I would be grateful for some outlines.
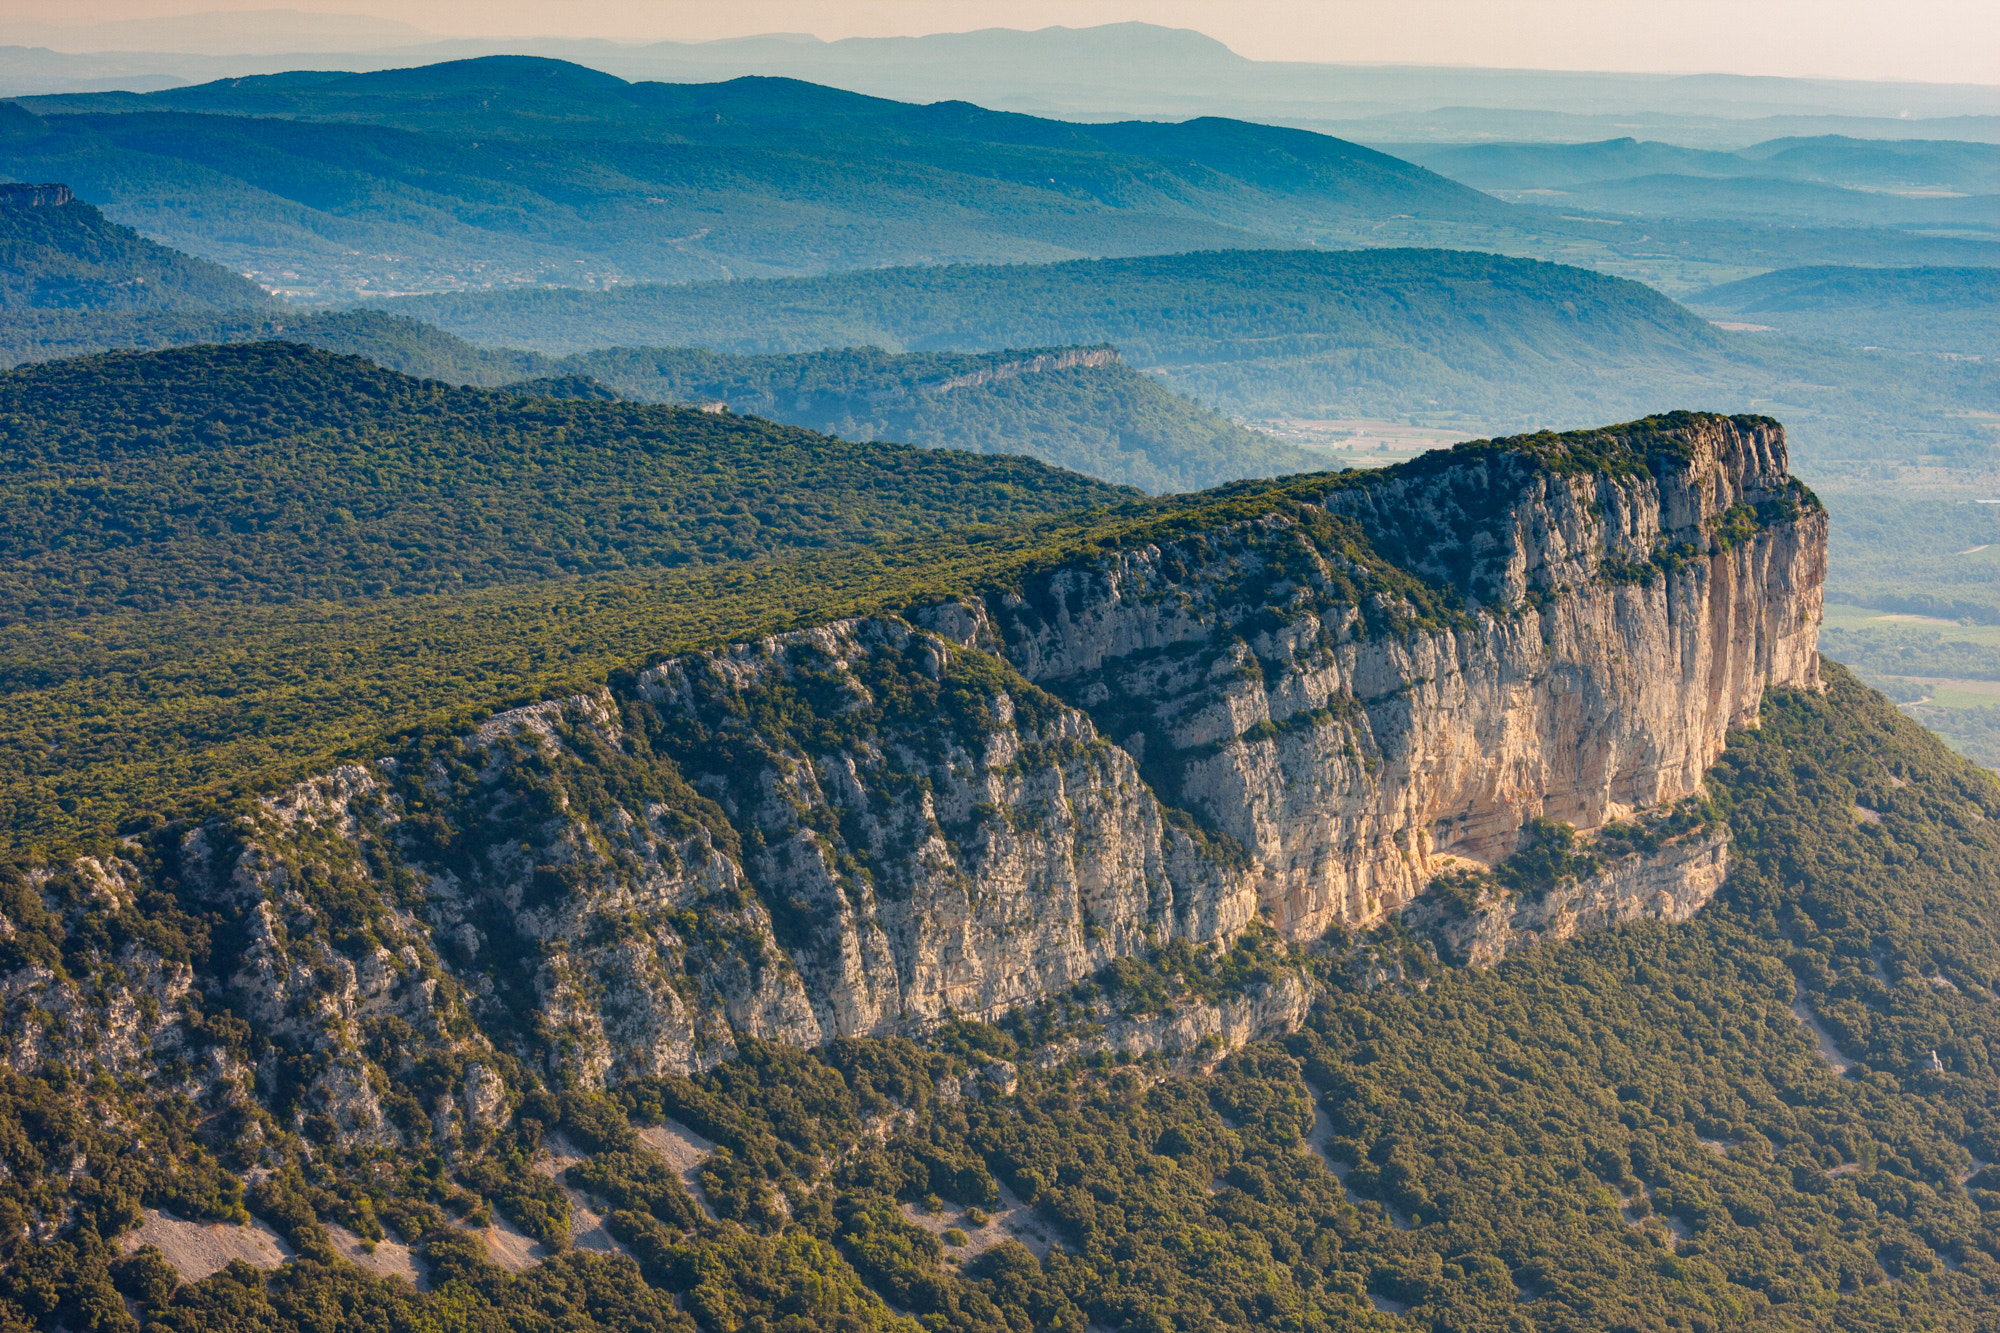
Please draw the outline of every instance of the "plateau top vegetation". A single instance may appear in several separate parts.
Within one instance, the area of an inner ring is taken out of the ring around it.
[[[268,342],[93,357],[38,365],[0,375],[0,452],[8,460],[5,617],[19,621],[116,608],[157,609],[204,600],[284,601],[435,592],[562,575],[662,569],[905,538],[955,525],[999,522],[1111,502],[1130,493],[1023,458],[843,441],[751,418],[692,410],[456,388],[293,344]]]
[[[17,841],[90,837],[116,826],[140,802],[232,800],[413,727],[459,727],[494,707],[579,687],[656,656],[1007,585],[1027,572],[1314,503],[1332,489],[1378,485],[1403,473],[1473,464],[1497,450],[1540,468],[1627,471],[1676,466],[1672,418],[1606,431],[1458,446],[1391,469],[1236,483],[1196,495],[1151,499],[1024,459],[833,440],[754,419],[620,402],[531,398],[414,380],[352,358],[271,343],[89,358],[0,374],[0,423],[11,468],[9,617],[0,669],[13,723],[0,752],[0,814]],[[1351,553],[1418,617],[1462,616],[1463,592],[1431,585],[1349,534]]]

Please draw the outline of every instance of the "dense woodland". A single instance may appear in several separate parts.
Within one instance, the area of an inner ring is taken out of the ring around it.
[[[457,384],[488,388],[557,373],[555,360],[537,353],[479,346],[410,319],[367,310],[304,311],[240,308],[226,309],[181,309],[147,312],[58,309],[0,311],[0,361],[9,366],[68,358],[108,351],[139,351],[207,344],[283,340],[368,358],[389,369]]]
[[[1122,491],[1027,459],[841,441],[757,420],[691,410],[458,389],[282,342],[53,362],[0,375],[0,446],[7,458],[4,614],[10,620],[167,607],[220,599],[262,602],[423,594],[541,578],[672,568],[909,537],[950,525],[991,523],[1117,500]]]
[[[734,403],[734,410],[857,440],[886,439],[927,446],[1029,456],[1104,480],[1158,492],[1193,490],[1240,477],[1318,470],[1325,458],[1242,428],[1118,361],[987,381],[994,368],[1072,348],[966,355],[939,353],[888,354],[872,348],[837,349],[792,356],[738,356],[685,348],[609,348],[557,358],[533,352],[479,346],[408,318],[367,308],[306,314],[252,310],[133,312],[62,310],[0,311],[0,362],[36,362],[110,350],[144,350],[206,343],[281,340],[363,357],[403,374],[531,396],[576,397],[578,380],[600,381],[616,392],[585,391],[586,395],[673,404]]]

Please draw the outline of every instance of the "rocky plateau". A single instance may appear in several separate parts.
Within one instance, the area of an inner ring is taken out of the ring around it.
[[[46,911],[150,886],[213,916],[218,966],[199,978],[131,942],[116,983],[67,982],[28,967],[0,981],[6,1058],[18,1070],[68,1050],[108,1050],[117,1069],[151,1058],[184,1079],[287,1105],[297,1125],[347,1143],[460,1142],[503,1118],[528,1066],[600,1081],[711,1068],[749,1037],[806,1045],[1027,1008],[1170,940],[1219,947],[1254,929],[1299,945],[1367,929],[1412,906],[1462,959],[1490,964],[1511,948],[1640,917],[1682,920],[1713,896],[1728,868],[1719,833],[1683,836],[1532,900],[1494,900],[1450,921],[1418,900],[1445,869],[1492,866],[1518,851],[1531,820],[1562,820],[1585,834],[1690,798],[1732,729],[1753,726],[1767,687],[1816,687],[1825,514],[1787,472],[1782,430],[1761,418],[1678,417],[1577,446],[1502,441],[1297,491],[1298,502],[1077,558],[1002,589],[675,658],[618,676],[600,690],[495,715],[476,731],[325,773],[228,820],[135,838],[128,863],[64,866],[37,887]],[[1165,1019],[1115,1018],[1086,1046],[1188,1055],[1299,1022],[1311,995],[1291,980]],[[188,1068],[179,999],[192,988],[257,1034],[241,1067]]]

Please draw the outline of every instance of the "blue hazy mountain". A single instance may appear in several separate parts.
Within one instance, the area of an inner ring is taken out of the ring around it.
[[[0,139],[0,170],[19,178],[62,179],[144,233],[285,287],[374,292],[527,282],[601,286],[623,281],[711,278],[965,260],[1017,262],[1295,243],[1328,218],[1481,218],[1505,211],[1491,197],[1384,154],[1321,134],[1206,117],[1178,124],[1075,124],[945,102],[921,107],[785,79],[748,78],[702,85],[634,83],[558,60],[500,57],[357,75],[304,73],[237,79],[155,93],[35,99],[39,132]]]
[[[1783,333],[1853,344],[1986,356],[2000,353],[2000,268],[1869,268],[1838,266],[1813,266],[1776,271],[1709,289],[1686,298],[1689,305],[1712,318],[1759,324]]]
[[[1398,152],[1445,175],[1514,202],[1688,219],[1722,219],[1839,226],[1960,225],[2000,233],[2000,145],[1936,140],[1875,141],[1830,135],[1776,139],[1731,152],[1703,150],[1630,138],[1571,144],[1478,144],[1437,147],[1401,145]]]

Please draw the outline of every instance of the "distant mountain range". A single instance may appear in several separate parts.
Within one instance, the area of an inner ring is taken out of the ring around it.
[[[1767,268],[1827,263],[1960,267],[2000,257],[1990,218],[1992,150],[1978,145],[1824,139],[1767,144],[1728,155],[1629,141],[1538,152],[1506,144],[1441,154],[1427,167],[1325,134],[1210,116],[1177,122],[1052,120],[950,100],[919,106],[784,78],[744,77],[717,83],[635,83],[574,63],[507,55],[357,75],[300,69],[148,94],[122,92],[29,99],[0,122],[0,175],[71,182],[122,223],[307,303],[404,293],[551,285],[589,288],[959,262],[1025,262],[1292,245],[1486,250],[1585,265],[1683,294]],[[1655,216],[1672,236],[1634,235],[1605,224],[1602,214]],[[1073,34],[1079,49],[1115,46],[1112,33]]]
[[[1294,243],[1330,218],[1484,218],[1507,211],[1489,196],[1368,148],[1309,132],[1214,119],[1178,123],[1071,124],[951,103],[919,107],[788,80],[746,79],[707,85],[634,84],[572,63],[497,57],[364,75],[293,73],[162,92],[37,99],[0,142],[0,171],[20,178],[63,179],[146,233],[282,288],[374,293],[525,282],[600,285],[974,260],[1015,262]]]
[[[371,18],[265,10],[251,20],[233,12],[89,27],[35,21],[1,24],[0,77],[0,96],[107,89],[154,89],[302,68],[385,69],[498,54],[524,54],[567,60],[635,80],[705,82],[750,75],[788,77],[906,101],[970,100],[1012,110],[1075,119],[1232,117],[1324,130],[1373,143],[1519,138],[1570,141],[1632,133],[1710,147],[1736,147],[1785,134],[1843,133],[1872,138],[2000,138],[2000,94],[1993,87],[1707,74],[1674,75],[1418,66],[1342,65],[1249,60],[1199,32],[1134,22],[1079,28],[1007,29],[825,42],[796,33],[712,41],[639,44],[583,39],[437,39]]]
[[[1957,224],[1990,233],[2000,231],[2000,145],[1922,140],[1882,142],[1827,136],[1773,140],[1733,152],[1705,151],[1627,137],[1586,144],[1481,144],[1435,148],[1404,146],[1398,152],[1449,177],[1518,203],[1697,219],[1733,219],[1840,226]]]
[[[1821,184],[1851,189],[1949,191],[1971,195],[2000,193],[2000,146],[1948,141],[1867,141],[1838,136],[1775,139],[1733,152],[1693,149],[1628,137],[1582,144],[1480,144],[1432,148],[1409,146],[1403,156],[1481,190],[1565,189],[1604,181],[1665,174],[1707,178],[1739,177]]]

